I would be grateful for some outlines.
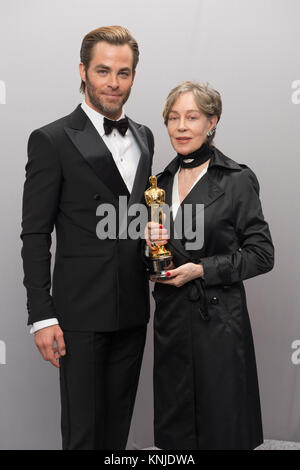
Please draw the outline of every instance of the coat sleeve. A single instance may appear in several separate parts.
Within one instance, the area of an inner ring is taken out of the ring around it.
[[[27,293],[28,324],[47,319],[57,317],[50,292],[51,284],[51,234],[53,230],[59,204],[60,190],[62,180],[60,162],[50,137],[43,130],[36,130],[30,136],[28,143],[28,161],[26,165],[26,177],[24,186],[23,201],[22,227],[21,238],[23,243],[22,252],[24,275],[24,283]]]
[[[252,170],[246,167],[243,171],[241,171],[233,184],[232,193],[232,207],[236,233],[239,243],[239,247],[235,252],[207,257],[203,257],[200,261],[203,265],[205,285],[210,286],[222,284],[228,285],[268,272],[273,268],[274,262],[274,249],[268,225],[264,218],[259,197],[259,184],[255,175]]]

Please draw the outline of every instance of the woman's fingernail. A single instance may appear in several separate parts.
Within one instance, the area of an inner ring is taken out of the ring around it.
[[[167,272],[166,275],[167,276],[169,277],[171,275],[170,272]]]
[[[160,229],[164,228],[163,227],[163,225],[160,225]]]

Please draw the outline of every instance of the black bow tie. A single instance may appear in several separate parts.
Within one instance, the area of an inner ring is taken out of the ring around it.
[[[128,128],[128,118],[126,117],[122,119],[117,121],[111,120],[105,117],[104,118],[104,123],[103,123],[105,134],[108,135],[112,132],[113,128],[116,128],[122,136],[124,136]]]

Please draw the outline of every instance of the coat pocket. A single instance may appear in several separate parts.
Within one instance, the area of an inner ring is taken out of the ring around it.
[[[213,319],[220,320],[224,323],[227,324],[231,317],[230,299],[231,295],[228,290],[225,290],[222,286],[218,287],[206,288],[207,306],[209,316]]]
[[[216,302],[216,306],[219,314],[223,321],[227,323],[234,320],[241,315],[242,309],[242,304],[243,304],[241,295],[240,284],[236,283],[231,285],[224,286],[220,286],[216,291],[215,296],[210,299],[210,303],[213,304]],[[214,297],[219,298],[218,301],[216,301]]]

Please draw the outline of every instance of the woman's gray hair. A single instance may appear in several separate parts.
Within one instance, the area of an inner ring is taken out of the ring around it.
[[[176,87],[172,89],[167,98],[165,104],[163,111],[163,117],[165,125],[167,125],[169,115],[174,104],[181,94],[189,92],[193,93],[197,105],[200,111],[202,111],[208,119],[213,116],[217,116],[219,122],[222,112],[222,100],[219,92],[211,88],[208,83],[199,83],[188,81],[184,81]],[[211,146],[212,144],[215,132],[213,134],[207,137],[207,141]]]

